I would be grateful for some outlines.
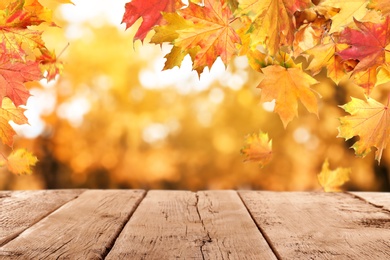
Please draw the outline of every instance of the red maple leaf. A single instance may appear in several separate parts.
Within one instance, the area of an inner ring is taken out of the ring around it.
[[[358,30],[347,27],[340,35],[340,43],[347,43],[350,47],[338,53],[343,60],[358,60],[359,62],[354,69],[355,72],[368,70],[373,67],[382,65],[385,61],[385,53],[390,50],[386,49],[390,42],[390,18],[387,16],[384,22],[377,24],[369,22],[360,22],[356,20],[354,21],[358,29]]]
[[[17,108],[20,105],[25,105],[30,95],[24,84],[26,82],[38,80],[42,79],[42,75],[38,62],[29,61],[25,63],[18,62],[16,63],[12,63],[6,59],[5,55],[0,58],[0,107],[4,97],[9,97]]]
[[[122,23],[126,23],[126,29],[132,26],[141,16],[143,20],[135,35],[134,39],[143,41],[147,34],[154,26],[159,24],[162,18],[162,12],[173,12],[184,4],[179,0],[147,0],[149,1],[141,0],[133,0],[125,5],[125,12],[123,18]]]

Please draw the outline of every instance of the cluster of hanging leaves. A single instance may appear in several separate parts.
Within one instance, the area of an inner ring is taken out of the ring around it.
[[[43,30],[38,27],[44,24],[51,26],[56,26],[52,19],[52,11],[40,4],[38,0],[2,0],[0,3],[0,138],[2,143],[13,149],[13,139],[16,133],[9,123],[11,121],[17,124],[24,124],[28,123],[23,106],[27,103],[30,93],[26,87],[25,83],[33,81],[37,81],[45,78],[49,81],[55,78],[62,70],[62,64],[58,62],[55,53],[47,48],[42,38]],[[15,149],[8,156],[1,153],[0,166],[6,166],[12,172],[16,174],[31,174],[31,167],[36,164],[37,158],[29,152],[24,149]],[[63,3],[63,0],[55,0]]]
[[[318,81],[313,77],[325,68],[328,77],[337,84],[346,77],[365,90],[366,100],[354,99],[342,108],[351,115],[340,118],[339,137],[347,139],[358,135],[361,139],[353,145],[357,156],[365,156],[374,146],[376,150],[376,160],[380,162],[382,152],[389,140],[390,117],[388,110],[388,104],[384,105],[370,98],[371,91],[379,85],[390,81],[390,0],[191,0],[186,6],[179,0],[134,0],[126,4],[123,21],[129,29],[140,17],[142,21],[134,39],[143,41],[148,33],[152,34],[151,43],[158,44],[166,43],[172,45],[171,51],[165,56],[166,60],[164,70],[179,66],[186,55],[190,55],[193,69],[200,75],[206,67],[210,69],[218,57],[227,66],[234,56],[246,56],[252,69],[265,75],[257,87],[261,89],[261,102],[276,100],[275,110],[285,127],[298,115],[298,100],[302,103],[310,113],[318,115],[318,101],[320,97],[311,88]],[[257,136],[249,136],[242,151],[249,161],[256,161],[262,166],[270,160],[270,142],[267,135],[261,133]],[[304,65],[300,62],[303,58],[308,62]]]

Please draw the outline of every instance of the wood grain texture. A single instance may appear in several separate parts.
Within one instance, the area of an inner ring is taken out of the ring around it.
[[[126,226],[106,259],[276,259],[271,250],[253,222],[235,191],[211,191],[195,193],[187,191],[150,191],[140,205]]]
[[[276,257],[253,221],[250,215],[239,197],[235,191],[204,191],[198,193],[198,211],[204,228],[207,232],[209,239],[202,248],[204,259],[276,259]]]
[[[387,193],[383,192],[348,192],[350,193],[361,198],[366,201],[378,207],[386,209],[388,211],[390,211],[390,194],[388,191]]]
[[[390,214],[349,194],[343,193],[310,193],[288,192],[267,192],[239,191],[240,195],[258,225],[280,259],[390,259]]]
[[[123,230],[106,259],[110,259],[114,260],[121,259],[202,259],[201,247],[209,238],[200,221],[197,211],[197,199],[195,193],[188,191],[149,191]]]
[[[73,199],[83,192],[82,190],[57,190],[53,191],[42,190],[38,191],[4,191],[0,192],[0,246],[3,245],[17,236],[22,232],[45,217],[64,204]]]
[[[41,221],[22,233],[16,238],[0,248],[0,259],[102,259],[114,242],[117,236],[144,195],[144,191],[134,190],[130,191],[108,190],[88,190],[83,193],[75,200],[71,201],[60,208]]]

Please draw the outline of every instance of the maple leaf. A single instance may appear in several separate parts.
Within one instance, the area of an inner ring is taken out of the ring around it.
[[[385,65],[381,66],[377,73],[377,78],[376,76],[377,82],[376,80],[376,85],[379,85],[387,83],[390,81],[390,64],[383,64]]]
[[[241,149],[241,153],[246,157],[245,161],[250,161],[258,163],[263,167],[271,161],[273,153],[272,152],[272,140],[269,139],[268,134],[261,132],[260,130],[258,134],[251,134],[246,136],[245,141],[245,146]]]
[[[139,40],[143,41],[147,34],[154,26],[159,24],[162,18],[162,12],[174,12],[178,9],[183,5],[181,0],[150,0],[146,1],[142,0],[134,0],[125,4],[125,11],[122,22],[126,24],[126,29],[132,26],[141,16],[143,20],[135,35],[134,40]]]
[[[248,16],[252,21],[252,25],[250,29],[251,39],[251,45],[255,47],[258,45],[266,46],[272,56],[278,51],[280,46],[291,46],[293,42],[295,29],[293,16],[296,11],[302,10],[311,6],[311,0],[301,0],[297,1],[285,0],[241,0],[236,11],[236,16]]]
[[[369,96],[370,95],[372,90],[377,83],[377,70],[378,66],[375,66],[363,71],[358,71],[353,73],[352,76],[352,82],[353,82],[358,85],[364,89],[365,95]]]
[[[335,54],[339,52],[348,47],[348,45],[335,43],[332,39],[328,43],[325,42],[314,47],[304,52],[306,54],[313,58],[310,63],[307,69],[311,71],[313,75],[318,74],[324,67],[327,68],[327,76],[333,80],[337,85],[346,74],[344,65],[340,56]]]
[[[340,125],[338,129],[339,131],[338,137],[342,137],[347,140],[355,136],[359,136],[361,138],[351,147],[354,149],[357,156],[364,157],[371,151],[372,147],[376,147],[375,158],[379,163],[381,159],[382,153],[390,139],[390,122],[389,103],[385,106],[370,97],[367,101],[354,98],[351,99],[353,100],[341,107],[351,115],[340,118]]]
[[[381,12],[382,14],[386,16],[386,15],[390,14],[390,1],[388,0],[370,0],[368,5],[367,7],[371,9],[374,9]]]
[[[368,10],[366,8],[368,0],[342,0],[344,1],[336,0],[324,0],[320,2],[319,6],[327,8],[338,8],[340,11],[331,18],[332,20],[331,28],[329,33],[332,33],[340,31],[347,25],[351,23],[355,19],[359,20],[365,16]]]
[[[191,26],[191,22],[184,19],[183,17],[176,13],[163,13],[164,25],[155,27],[155,33],[152,37],[150,43],[160,44],[164,42],[172,42],[179,37],[178,30],[182,30],[187,28]],[[192,58],[197,52],[193,49],[187,50],[182,50],[180,47],[174,46],[173,47],[170,52],[165,56],[166,60],[165,66],[164,66],[163,70],[170,69],[176,66],[180,67],[181,64],[184,58],[187,54],[191,54]]]
[[[39,3],[38,0],[17,0],[10,3],[5,11],[8,16],[2,22],[4,26],[13,27],[27,28],[27,26],[38,25],[44,22],[54,25],[52,22],[52,12],[50,9],[46,8]]]
[[[232,13],[227,5],[223,0],[218,1],[204,0],[204,7],[190,2],[188,7],[178,11],[178,14],[166,15],[167,20],[167,24],[156,28],[156,35],[152,38],[152,42],[157,43],[161,43],[165,41],[173,42],[174,46],[180,48],[181,52],[174,47],[175,55],[166,55],[167,63],[175,64],[177,65],[186,54],[191,54],[193,62],[193,70],[195,70],[200,74],[206,66],[211,68],[217,57],[220,57],[226,66],[237,51],[236,44],[240,43],[240,38],[231,25],[232,21]],[[169,61],[170,57],[176,59],[175,61]]]
[[[24,124],[28,122],[27,119],[23,113],[24,113],[25,109],[19,107],[15,107],[15,106],[9,98],[5,98],[2,100],[2,104],[0,110],[0,137],[3,143],[11,147],[12,147],[13,143],[13,137],[17,134],[9,123],[12,120],[14,123],[19,124]]]
[[[240,38],[231,25],[232,14],[230,10],[223,0],[219,1],[205,0],[203,6],[190,3],[188,8],[178,11],[185,19],[192,21],[192,25],[186,29],[181,30],[178,38],[174,41],[174,45],[179,47],[185,50],[190,49],[197,48],[198,50],[194,58],[193,65],[193,69],[197,71],[199,75],[205,66],[211,67],[219,55],[226,66],[236,53],[236,44],[240,43]]]
[[[61,74],[64,68],[63,63],[57,60],[57,58],[56,53],[48,51],[46,48],[41,50],[42,51],[42,55],[37,58],[39,63],[42,74],[44,74],[47,81],[50,81],[54,79],[57,75]]]
[[[340,187],[345,183],[349,181],[349,176],[351,172],[351,168],[338,168],[334,170],[330,170],[329,168],[329,164],[328,159],[326,159],[322,166],[322,170],[321,171],[317,176],[319,183],[323,188],[325,192],[334,192],[341,191]]]
[[[9,170],[10,171],[15,174],[32,174],[32,170],[31,167],[35,165],[38,160],[33,154],[24,149],[18,149],[16,150],[11,152],[11,154],[7,157],[6,164]]]
[[[323,39],[329,30],[331,22],[330,18],[339,11],[338,9],[330,8],[323,8],[317,6],[301,11],[296,12],[294,15],[297,31],[295,32],[293,46],[294,51],[294,55],[297,56],[303,52],[314,47],[314,46],[318,46],[324,43]]]
[[[0,55],[6,56],[10,59],[18,60],[23,62],[27,60],[27,59],[31,60],[35,58],[35,53],[41,53],[40,49],[45,48],[45,44],[41,37],[42,32],[32,30],[24,28],[14,27],[0,27],[0,43],[1,41]]]
[[[341,33],[339,42],[348,44],[350,48],[343,50],[337,54],[344,60],[358,60],[359,62],[354,69],[354,71],[363,71],[375,66],[379,66],[388,61],[386,58],[386,52],[390,52],[390,18],[388,17],[381,23],[377,24],[369,22],[360,22],[355,19],[355,23],[358,29],[345,28]]]
[[[283,66],[279,65],[272,65],[262,69],[264,74],[264,78],[257,87],[261,89],[261,102],[267,102],[275,100],[276,102],[274,111],[278,113],[283,123],[284,127],[298,115],[298,101],[299,99],[309,112],[318,115],[317,99],[310,87],[312,85],[317,83],[317,80],[316,80],[302,70],[301,64],[296,65],[291,61],[285,60]]]
[[[43,77],[39,68],[39,64],[35,62],[29,61],[25,63],[12,63],[9,61],[7,61],[5,56],[0,57],[0,105],[4,97],[9,97],[13,102],[17,106],[21,105],[25,105],[30,95],[24,84],[26,82],[39,80]]]

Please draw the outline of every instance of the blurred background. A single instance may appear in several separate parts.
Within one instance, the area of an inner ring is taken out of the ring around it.
[[[329,158],[331,170],[337,167],[352,167],[351,179],[344,187],[349,190],[390,191],[389,173],[390,157],[389,149],[385,150],[380,165],[375,161],[373,152],[365,158],[355,158],[353,150],[348,148],[357,140],[345,141],[337,136],[338,118],[346,114],[338,106],[350,102],[350,96],[363,98],[363,92],[345,80],[338,86],[326,79],[323,72],[317,78],[323,82],[313,87],[322,97],[319,107],[319,119],[302,108],[299,116],[285,130],[279,118],[273,111],[273,103],[259,104],[260,90],[256,88],[262,76],[250,68],[245,57],[237,57],[226,70],[222,62],[218,60],[211,70],[204,72],[200,78],[191,69],[190,59],[186,59],[181,68],[161,72],[164,64],[164,56],[170,47],[132,41],[135,30],[126,31],[121,22],[126,0],[72,0],[76,5],[58,5],[52,0],[42,0],[41,3],[54,9],[57,24],[62,28],[50,28],[43,34],[48,46],[52,46],[65,64],[64,74],[53,82],[44,81],[28,85],[34,97],[29,98],[27,116],[31,124],[22,126],[13,125],[20,135],[16,138],[14,148],[25,147],[35,153],[39,160],[32,176],[16,176],[1,168],[0,175],[0,189],[104,188],[181,189],[197,190],[206,189],[321,190],[316,178],[325,159]],[[256,163],[244,163],[239,151],[244,144],[245,135],[260,131],[268,132],[273,141],[274,157],[270,164],[261,169]],[[390,86],[384,85],[375,89],[373,96],[384,103],[390,90]]]

